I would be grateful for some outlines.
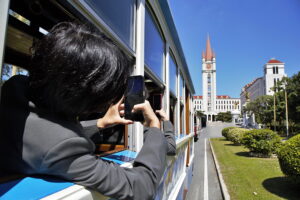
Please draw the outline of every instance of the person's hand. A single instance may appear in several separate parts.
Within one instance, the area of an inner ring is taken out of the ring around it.
[[[121,124],[125,125],[132,124],[133,122],[133,121],[125,119],[122,117],[120,117],[124,115],[124,104],[122,104],[123,98],[116,104],[110,106],[103,118],[98,119],[97,123],[97,127],[100,128],[104,128],[117,124]]]
[[[168,121],[169,119],[169,118],[163,109],[159,110],[155,110],[157,111],[155,113],[159,115],[161,120],[164,121]]]
[[[144,120],[145,120],[144,125],[149,127],[153,127],[160,128],[160,124],[159,120],[155,114],[149,102],[149,101],[146,100],[144,103],[140,104],[136,104],[133,108],[133,112],[135,112],[139,110],[143,112]]]

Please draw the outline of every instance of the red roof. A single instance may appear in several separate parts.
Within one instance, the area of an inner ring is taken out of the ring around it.
[[[262,79],[262,77],[258,77],[260,78],[257,78],[251,82],[245,85],[243,88],[247,89],[248,88],[254,84],[254,83],[260,79]]]
[[[217,95],[216,98],[219,99],[231,99],[231,97],[227,95]],[[195,100],[196,99],[203,99],[203,96],[193,96]]]
[[[203,99],[203,96],[194,96],[194,99]]]
[[[274,59],[272,59],[267,62],[269,63],[283,63],[281,61]]]
[[[230,99],[230,96],[226,95],[217,95],[217,99]]]

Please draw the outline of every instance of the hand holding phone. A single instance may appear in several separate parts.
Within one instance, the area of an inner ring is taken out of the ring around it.
[[[123,118],[120,116],[120,112],[122,112],[122,106],[123,98],[122,98],[115,104],[110,106],[105,115],[97,120],[97,127],[100,128],[106,128],[113,125],[120,124],[126,125],[134,123],[130,120],[127,120]]]
[[[160,122],[158,118],[154,112],[149,102],[146,99],[144,103],[135,105],[133,109],[135,113],[137,111],[142,111],[144,118],[144,126],[151,127],[161,128],[160,127]]]
[[[156,110],[155,113],[159,116],[160,120],[165,121],[169,121],[169,118],[163,109],[159,109],[161,110]]]
[[[145,101],[145,90],[144,77],[142,76],[130,76],[128,80],[127,86],[125,94],[125,119],[128,119],[134,121],[138,121],[143,122],[144,120],[143,114],[141,110],[135,111],[137,112],[132,112],[134,105],[144,103]]]

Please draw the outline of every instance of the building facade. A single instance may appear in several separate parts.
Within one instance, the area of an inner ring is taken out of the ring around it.
[[[269,95],[273,95],[274,93],[274,92],[271,88],[275,86],[276,86],[277,82],[281,80],[282,80],[282,78],[287,76],[285,73],[284,63],[280,61],[275,59],[270,59],[264,66],[264,87],[265,91],[264,94]]]
[[[242,108],[245,107],[248,102],[253,101],[260,96],[267,95],[273,95],[274,93],[273,89],[272,89],[278,82],[282,80],[282,78],[287,76],[285,73],[285,68],[284,63],[280,61],[273,58],[272,57],[264,66],[264,76],[262,77],[257,78],[251,82],[245,85],[242,89],[240,96]],[[245,126],[249,126],[258,127],[258,125],[255,121],[255,116],[248,113],[244,113],[243,116],[243,125]]]
[[[231,112],[234,118],[236,119],[239,117],[241,105],[240,107],[240,98],[232,98],[227,95],[217,95],[216,72],[216,59],[215,52],[211,49],[210,39],[208,36],[206,44],[206,50],[202,54],[202,78],[203,96],[194,96],[194,109],[197,111],[203,111],[206,116],[208,121],[214,121],[218,113],[223,112]]]

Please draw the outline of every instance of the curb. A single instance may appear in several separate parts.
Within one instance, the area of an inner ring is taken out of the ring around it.
[[[213,147],[209,139],[209,143],[212,151],[213,158],[217,171],[218,178],[221,186],[221,190],[222,194],[224,200],[230,200],[230,196],[229,194],[226,186],[222,175],[220,169],[218,162],[215,155]]]

